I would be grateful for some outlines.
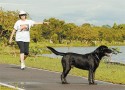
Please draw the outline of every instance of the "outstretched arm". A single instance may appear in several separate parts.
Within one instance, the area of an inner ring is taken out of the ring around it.
[[[47,25],[51,22],[36,22],[33,24],[47,24]]]

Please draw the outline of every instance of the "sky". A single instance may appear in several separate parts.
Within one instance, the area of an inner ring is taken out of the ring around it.
[[[74,23],[77,25],[81,25],[85,23],[88,23],[99,26],[103,25],[107,25],[107,24],[111,26],[115,23],[120,24],[125,24],[125,0],[0,0],[0,7],[1,7],[5,10],[15,10],[13,11],[20,10],[18,11],[23,10],[30,14],[30,17],[35,21],[43,21],[44,19],[48,19],[52,17],[62,20],[63,20],[67,23]]]

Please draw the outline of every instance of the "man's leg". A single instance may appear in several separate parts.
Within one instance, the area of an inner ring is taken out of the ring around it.
[[[25,68],[24,55],[24,53],[21,53],[20,55],[21,65],[21,69],[24,70]]]
[[[28,55],[24,55],[24,60],[27,60],[25,59],[29,56]]]
[[[29,54],[29,42],[25,42],[24,45],[25,54],[24,52],[25,56],[24,54],[24,59],[25,61]]]
[[[21,53],[20,56],[21,63],[25,62],[24,61],[24,57],[25,59],[24,54],[25,53]]]
[[[21,67],[22,70],[25,69],[25,65],[24,58],[25,58],[24,55],[25,57],[24,52],[24,42],[21,41],[17,42],[17,43],[20,50],[20,55]]]

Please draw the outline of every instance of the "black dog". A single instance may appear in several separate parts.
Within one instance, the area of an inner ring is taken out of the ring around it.
[[[109,56],[110,52],[111,54],[112,52],[113,51],[106,46],[103,45],[99,47],[94,51],[90,53],[86,54],[69,53],[65,53],[59,52],[54,49],[51,47],[46,47],[51,50],[54,54],[64,56],[62,57],[62,61],[63,71],[61,77],[62,84],[68,84],[67,80],[66,82],[66,77],[70,70],[71,70],[72,66],[75,66],[77,68],[87,70],[89,71],[89,75],[88,78],[89,84],[95,84],[94,80],[95,74],[95,72],[98,66],[99,66],[100,60],[101,60],[103,56]]]

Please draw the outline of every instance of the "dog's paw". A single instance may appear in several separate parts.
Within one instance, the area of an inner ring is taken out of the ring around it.
[[[62,82],[62,84],[70,84],[67,82]]]
[[[97,83],[89,83],[89,85],[97,85]]]

